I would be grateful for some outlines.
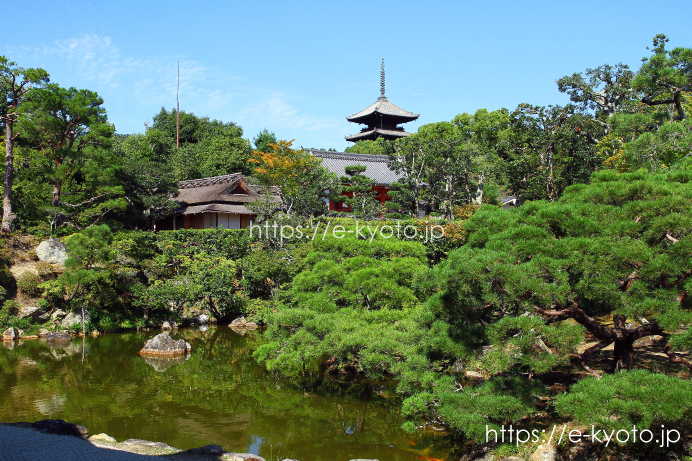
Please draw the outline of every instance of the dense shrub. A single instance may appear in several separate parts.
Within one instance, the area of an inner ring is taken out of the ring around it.
[[[32,272],[27,271],[23,273],[17,277],[17,286],[20,292],[28,296],[32,297],[36,297],[40,295],[42,291],[39,286],[41,283],[40,277]]]

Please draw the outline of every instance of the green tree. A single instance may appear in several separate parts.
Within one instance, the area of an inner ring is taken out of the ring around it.
[[[592,114],[596,127],[580,126],[580,134],[587,137],[592,143],[597,144],[610,130],[610,117],[623,112],[633,112],[637,93],[631,85],[635,75],[627,65],[620,63],[614,66],[606,64],[593,69],[586,69],[585,73],[575,73],[570,76],[565,76],[557,80],[558,91],[569,94],[571,102],[575,103],[583,112]]]
[[[257,151],[266,153],[271,152],[270,144],[276,144],[278,141],[274,132],[270,132],[265,128],[257,134],[253,140],[253,145]]]
[[[78,228],[96,223],[111,211],[125,209],[126,203],[122,197],[123,191],[117,177],[117,167],[108,148],[114,131],[113,125],[108,123],[102,99],[95,93],[88,90],[66,89],[50,83],[46,88],[35,88],[28,97],[24,106],[27,116],[20,121],[23,134],[32,147],[43,153],[47,161],[43,163],[45,176],[52,185],[52,207],[58,215],[59,224],[69,224]]]
[[[121,178],[124,185],[125,194],[128,199],[128,211],[124,212],[131,219],[127,219],[128,226],[136,228],[139,223],[142,228],[152,229],[156,220],[171,213],[180,206],[169,198],[178,194],[178,186],[173,174],[166,164],[144,160],[139,160],[125,163],[121,171]]]
[[[677,47],[670,51],[666,50],[665,45],[669,40],[664,34],[659,34],[654,37],[653,42],[652,56],[643,59],[643,63],[632,83],[633,87],[642,93],[641,101],[645,104],[651,106],[667,106],[671,108],[670,119],[683,120],[687,117],[683,107],[684,103],[683,93],[692,91],[692,73],[690,69],[692,65],[692,48]]]
[[[65,243],[68,251],[69,257],[65,264],[66,269],[59,279],[60,284],[64,286],[74,286],[74,290],[70,296],[70,301],[81,289],[86,292],[94,288],[102,281],[110,275],[108,264],[112,259],[113,251],[111,247],[113,236],[109,226],[105,225],[91,226],[80,233],[74,234],[67,239]],[[84,301],[82,299],[81,308],[83,333],[85,330]]]
[[[46,84],[49,80],[48,74],[45,70],[38,68],[25,69],[17,66],[16,62],[10,62],[5,56],[0,56],[0,121],[4,126],[5,150],[5,168],[3,196],[3,214],[1,228],[2,232],[10,232],[12,228],[12,222],[17,218],[13,213],[13,200],[14,156],[14,143],[17,135],[14,131],[14,127],[18,120],[20,106],[31,89]]]
[[[342,192],[350,195],[337,197],[332,200],[345,203],[352,208],[354,214],[360,218],[366,220],[372,219],[385,212],[381,202],[375,197],[375,193],[372,189],[375,181],[364,175],[367,166],[357,165],[345,166],[346,176],[341,176],[340,181],[343,185]]]
[[[386,144],[385,151],[389,156],[389,168],[403,176],[390,185],[391,190],[389,194],[392,198],[392,202],[407,214],[415,218],[419,216],[419,205],[428,172],[428,161],[431,156],[430,151],[433,147],[416,138],[409,137],[400,139]]]
[[[359,140],[353,145],[346,148],[344,152],[350,153],[354,153],[374,155],[386,155],[385,146],[385,142],[384,138],[379,138],[375,140]]]

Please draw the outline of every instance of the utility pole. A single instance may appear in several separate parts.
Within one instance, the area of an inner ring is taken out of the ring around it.
[[[180,70],[180,62],[178,62],[178,70],[177,89],[176,100],[177,104],[176,123],[176,152],[179,146],[179,92]]]

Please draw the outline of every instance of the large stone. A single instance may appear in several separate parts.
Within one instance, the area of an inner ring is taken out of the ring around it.
[[[26,318],[31,317],[34,322],[39,323],[45,323],[50,319],[50,315],[45,311],[37,307],[32,306],[28,306],[21,309],[19,313],[19,318]]]
[[[210,320],[209,316],[205,314],[201,314],[201,315],[195,317],[194,320],[197,323],[201,325],[203,325],[208,324]]]
[[[71,336],[67,332],[63,331],[55,331],[48,333],[46,336],[46,340],[50,342],[68,342],[72,340]]]
[[[266,461],[262,456],[246,453],[224,453],[219,459],[227,461]]]
[[[83,426],[77,425],[60,420],[47,419],[35,422],[32,426],[41,431],[47,433],[61,435],[70,435],[84,438],[88,437],[88,430]]]
[[[63,328],[68,329],[75,325],[82,325],[82,317],[81,310],[79,310],[75,312],[70,312],[62,321],[60,325],[62,329]],[[91,319],[90,313],[85,308],[84,313],[84,319],[85,323],[90,323]]]
[[[247,323],[244,317],[241,316],[233,320],[229,325],[229,327],[242,327]]]
[[[116,443],[117,441],[116,439],[104,433],[100,433],[89,437],[89,441],[107,442],[112,443]]]
[[[191,346],[183,338],[177,341],[172,339],[167,333],[161,333],[145,342],[144,348],[140,350],[140,355],[167,356],[183,355],[191,352]]]
[[[253,322],[247,322],[244,317],[238,317],[231,322],[228,326],[233,329],[241,329],[254,330],[258,328],[257,324]]]
[[[125,444],[136,445],[153,448],[166,449],[174,449],[174,448],[162,442],[154,442],[145,440],[137,439],[128,439],[123,442]]]
[[[51,320],[55,321],[58,320],[62,319],[67,316],[67,313],[59,309],[56,309],[51,315]]]
[[[545,445],[541,444],[538,448],[531,456],[528,461],[557,461],[559,458],[556,451],[554,447],[546,444]]]
[[[68,257],[67,250],[65,244],[58,239],[53,238],[42,241],[36,249],[36,252],[40,260],[48,263],[55,264],[64,265]]]
[[[18,335],[16,330],[12,327],[11,327],[4,331],[2,337],[3,341],[13,340],[17,338]]]
[[[39,328],[38,335],[39,337],[43,337],[47,336],[50,332],[51,331],[45,328],[41,328],[40,330]]]

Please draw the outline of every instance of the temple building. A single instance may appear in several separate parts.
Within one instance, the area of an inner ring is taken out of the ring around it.
[[[244,205],[262,199],[261,188],[247,183],[246,178],[239,173],[220,176],[182,181],[178,182],[179,194],[171,199],[178,204],[179,208],[170,215],[156,221],[155,230],[198,229],[220,228],[231,229],[246,228],[256,218],[256,214]],[[279,189],[273,186],[270,190],[272,199],[278,206],[281,202]]]
[[[392,140],[411,135],[398,125],[415,120],[419,117],[419,114],[414,114],[403,109],[388,101],[385,95],[385,84],[384,61],[383,58],[381,70],[381,94],[377,101],[363,110],[346,118],[351,122],[366,125],[359,133],[345,137],[346,141],[356,142],[360,140],[374,140],[378,138],[384,138],[388,140]]]

